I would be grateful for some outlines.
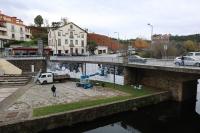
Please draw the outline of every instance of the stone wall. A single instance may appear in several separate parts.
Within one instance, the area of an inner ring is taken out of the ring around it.
[[[167,92],[161,92],[156,94],[155,94],[132,99],[115,102],[107,104],[91,107],[86,108],[72,111],[65,112],[38,118],[33,119],[19,122],[17,123],[13,123],[2,125],[0,127],[0,133],[15,133],[19,131],[21,133],[31,132],[34,133],[45,130],[48,130],[65,126],[70,126],[70,125],[82,122],[89,121],[102,117],[122,112],[131,110],[134,108],[139,108],[150,105],[156,104],[170,99],[171,93]]]
[[[22,69],[23,74],[24,73],[31,72],[31,65],[34,65],[34,71],[37,72],[38,72],[41,68],[43,72],[46,72],[46,65],[47,67],[46,62],[46,60],[42,59],[31,60],[27,60],[23,59],[25,60],[8,60],[9,62],[21,69]]]
[[[134,84],[132,85],[141,84],[147,86],[152,87],[156,89],[166,90],[170,90],[172,92],[173,100],[178,101],[182,101],[190,99],[194,99],[196,98],[197,84],[198,83],[197,80],[199,77],[198,75],[192,74],[175,72],[171,72],[159,70],[144,69],[136,68],[126,67],[124,72],[125,78],[124,76],[125,84]]]

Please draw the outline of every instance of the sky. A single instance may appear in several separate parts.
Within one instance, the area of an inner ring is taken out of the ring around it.
[[[44,23],[48,22],[50,24],[54,21],[59,21],[63,18],[67,18],[69,22],[73,22],[85,29],[86,28],[91,32],[102,34],[113,37],[123,39],[137,38],[137,37],[141,38],[150,39],[151,33],[151,27],[146,24],[150,23],[153,27],[153,34],[161,34],[184,35],[195,34],[200,33],[200,0],[0,0],[0,10],[5,14],[11,16],[15,16],[23,20],[26,25],[34,24],[34,19],[37,15],[41,15],[44,19]]]

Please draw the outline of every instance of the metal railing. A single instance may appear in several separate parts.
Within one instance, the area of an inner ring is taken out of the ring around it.
[[[123,63],[123,58],[119,57],[106,57],[90,56],[77,56],[79,57],[75,56],[77,57],[69,56],[52,56],[51,55],[50,60],[54,60],[69,61],[73,61],[88,62],[98,62],[96,63],[100,62],[104,62],[117,63]]]

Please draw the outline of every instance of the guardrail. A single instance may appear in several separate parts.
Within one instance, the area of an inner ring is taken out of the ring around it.
[[[3,56],[5,57],[0,57],[7,60],[43,60],[46,58],[42,56],[5,56],[7,57]]]
[[[81,57],[83,56],[77,57],[71,57],[73,56],[69,57],[56,56],[52,56],[51,55],[50,60],[54,60],[69,61],[76,61],[91,62],[103,62],[118,63],[123,63],[123,58],[119,57],[103,57],[91,56],[87,56]]]

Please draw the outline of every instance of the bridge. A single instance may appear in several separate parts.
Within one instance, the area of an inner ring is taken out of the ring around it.
[[[196,99],[198,78],[200,78],[200,68],[198,67],[175,66],[172,60],[164,60],[148,59],[146,63],[142,63],[130,62],[126,59],[121,57],[113,57],[99,56],[77,57],[58,57],[52,56],[54,57],[50,57],[50,61],[74,63],[85,63],[104,64],[108,64],[116,66],[124,66],[124,84],[140,84],[152,87],[156,89],[169,90],[172,94],[172,99],[176,101],[182,101],[192,99]],[[44,71],[46,67],[46,62],[45,58],[28,57],[24,57],[18,58],[10,57],[6,59],[15,65],[20,67],[21,64],[24,68],[20,68],[23,70],[30,71],[30,64],[34,64],[36,68],[35,69],[36,71],[42,67]]]

